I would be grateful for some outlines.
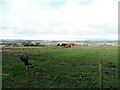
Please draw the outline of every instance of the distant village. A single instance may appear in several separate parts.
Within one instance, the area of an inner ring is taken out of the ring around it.
[[[56,41],[42,40],[1,40],[0,45],[2,47],[16,47],[20,46],[18,47],[25,46],[54,46],[61,47],[62,46],[67,48],[67,47],[82,46],[111,46],[119,44],[116,42],[118,41]]]

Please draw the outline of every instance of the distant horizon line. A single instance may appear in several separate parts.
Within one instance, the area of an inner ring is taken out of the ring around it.
[[[48,41],[120,41],[119,39],[76,39],[72,40],[71,38],[71,40],[67,39],[69,40],[56,40],[52,39],[54,40],[46,39],[0,39],[1,40],[35,40]]]

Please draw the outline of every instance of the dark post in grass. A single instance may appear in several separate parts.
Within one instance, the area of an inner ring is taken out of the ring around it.
[[[99,60],[99,68],[100,80],[100,90],[103,90],[103,69],[102,64],[102,60]]]
[[[25,52],[25,54],[20,56],[20,60],[25,63],[23,64],[26,66],[26,70],[28,81],[28,86],[29,88],[30,78],[29,65],[32,65],[27,61],[29,61],[29,57]]]

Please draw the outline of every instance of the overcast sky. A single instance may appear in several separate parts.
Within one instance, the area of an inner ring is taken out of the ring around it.
[[[118,0],[0,0],[0,39],[27,39],[48,40],[76,40],[95,39],[108,39],[113,40],[118,38]]]

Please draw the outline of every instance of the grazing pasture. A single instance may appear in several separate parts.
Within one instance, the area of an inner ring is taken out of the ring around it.
[[[99,64],[99,60],[103,60],[103,87],[106,88],[117,88],[118,86],[118,73],[117,69],[118,59],[118,47],[116,46],[87,46],[80,46],[69,48],[59,48],[55,46],[43,46],[45,47],[39,46],[31,46],[27,47],[7,47],[2,49],[2,60],[3,66],[2,64],[3,73],[2,77],[4,78],[2,80],[3,84],[3,88],[24,88],[28,87],[26,68],[23,62],[20,61],[19,57],[26,52],[29,55],[30,59],[30,63],[33,63],[30,67],[30,78],[29,87],[34,88],[99,88]]]

